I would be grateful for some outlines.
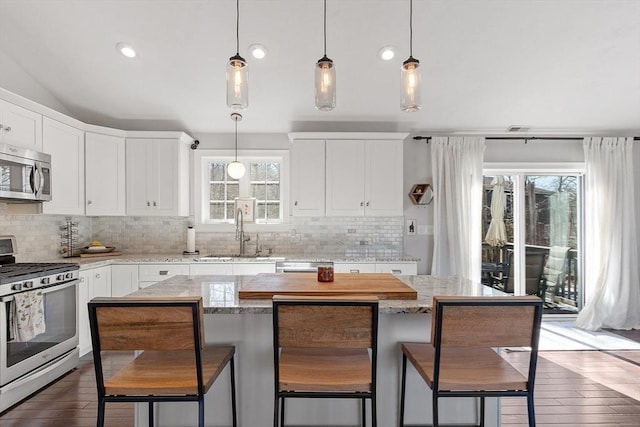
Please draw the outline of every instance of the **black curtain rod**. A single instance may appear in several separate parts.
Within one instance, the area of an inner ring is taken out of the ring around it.
[[[583,140],[585,137],[538,137],[534,136],[528,137],[524,136],[520,137],[508,137],[485,137],[486,140],[524,140],[525,143],[531,140]],[[414,136],[413,139],[416,140],[426,140],[428,144],[433,137],[431,136]],[[633,137],[633,141],[640,141],[640,137]]]

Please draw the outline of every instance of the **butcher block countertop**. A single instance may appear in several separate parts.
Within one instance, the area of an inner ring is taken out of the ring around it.
[[[255,276],[239,290],[239,299],[260,299],[271,298],[275,295],[320,296],[345,296],[368,295],[376,296],[380,299],[417,299],[417,291],[406,284],[390,273],[362,273],[358,274],[346,273],[335,273],[333,282],[318,282],[316,274],[302,273],[262,273]]]
[[[266,296],[259,299],[248,299],[240,298],[240,293],[249,288],[256,276],[203,275],[187,276],[175,276],[130,294],[134,296],[202,296],[205,314],[271,314],[272,308],[271,297]],[[379,312],[385,314],[398,314],[431,313],[433,295],[456,295],[477,296],[506,295],[495,289],[454,276],[446,277],[439,277],[424,275],[406,276],[396,276],[399,281],[415,291],[418,296],[414,299],[381,299],[379,305]],[[362,277],[365,273],[348,273]],[[316,276],[312,274],[308,275],[315,280]]]

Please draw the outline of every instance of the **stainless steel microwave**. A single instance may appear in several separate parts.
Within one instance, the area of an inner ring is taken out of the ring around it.
[[[0,197],[1,201],[21,202],[51,201],[51,155],[24,148],[0,143]]]

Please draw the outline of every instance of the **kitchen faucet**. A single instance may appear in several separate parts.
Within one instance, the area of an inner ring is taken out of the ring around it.
[[[245,242],[250,241],[250,236],[245,237],[244,230],[244,226],[243,213],[241,208],[238,208],[236,212],[236,216],[235,220],[236,224],[236,240],[240,240],[240,249],[239,256],[245,256]]]

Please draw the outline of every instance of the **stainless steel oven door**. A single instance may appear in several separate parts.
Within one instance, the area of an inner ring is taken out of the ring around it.
[[[77,284],[80,282],[76,279],[68,282],[38,289],[34,292],[42,291],[42,307],[44,314],[44,332],[39,334],[28,340],[20,340],[13,336],[11,324],[13,307],[16,298],[12,295],[0,298],[0,386],[4,385],[43,365],[78,346],[77,323]]]

